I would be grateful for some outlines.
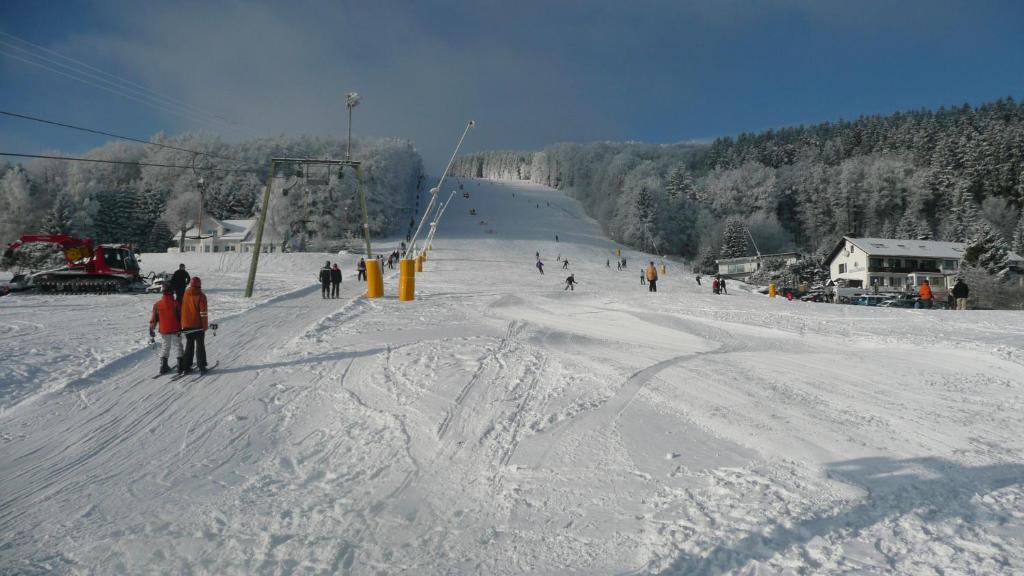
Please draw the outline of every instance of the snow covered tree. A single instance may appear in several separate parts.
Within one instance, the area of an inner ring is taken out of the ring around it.
[[[696,200],[696,190],[693,178],[689,171],[684,164],[676,167],[670,175],[667,190],[669,197],[675,200],[680,198],[692,201]]]
[[[1013,232],[1011,242],[1011,250],[1017,254],[1024,256],[1024,214],[1022,214]]]
[[[983,221],[976,225],[972,236],[968,239],[963,256],[964,264],[986,270],[989,274],[998,275],[1005,273],[1009,264],[1009,250],[1004,239],[986,222]]]
[[[53,234],[68,234],[72,232],[72,201],[68,193],[62,192],[57,194],[53,205],[50,209],[43,223],[43,230],[48,233]]]
[[[0,243],[5,244],[12,241],[22,234],[31,231],[33,215],[33,207],[30,182],[26,173],[21,167],[16,166],[6,172],[0,180]]]
[[[748,236],[747,229],[744,223],[737,218],[733,218],[727,221],[725,231],[723,235],[722,248],[720,254],[720,258],[736,258],[748,255]]]

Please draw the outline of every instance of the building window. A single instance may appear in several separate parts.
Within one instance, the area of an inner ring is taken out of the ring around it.
[[[219,252],[219,249],[220,247],[216,245],[214,245],[213,248],[213,252]]]
[[[948,260],[944,261],[944,268],[948,270],[956,270],[957,268],[958,261],[956,260]]]
[[[910,259],[906,260],[906,268],[912,271],[914,271],[918,270],[918,261],[914,259]]]
[[[869,267],[874,268],[881,268],[883,265],[883,260],[880,258],[870,258],[869,261]]]
[[[841,274],[846,273],[847,269],[847,265],[845,264],[839,264],[838,268],[839,274]]]

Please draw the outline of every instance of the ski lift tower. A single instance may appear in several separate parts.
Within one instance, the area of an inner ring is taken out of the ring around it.
[[[247,298],[252,296],[269,204],[270,194],[277,174],[278,166],[300,166],[299,170],[293,170],[294,177],[301,178],[312,184],[329,184],[330,177],[337,167],[337,178],[342,178],[346,169],[353,169],[356,174],[356,189],[363,215],[363,229],[365,244],[365,258],[367,269],[367,297],[374,298],[383,296],[382,273],[378,262],[373,256],[370,237],[368,213],[361,165],[361,161],[351,160],[351,111],[360,101],[359,94],[352,92],[346,95],[346,104],[349,115],[349,146],[344,160],[303,158],[273,158],[262,201],[254,247],[245,294]],[[308,177],[319,169],[321,174],[314,182]],[[325,166],[326,172],[322,170]]]

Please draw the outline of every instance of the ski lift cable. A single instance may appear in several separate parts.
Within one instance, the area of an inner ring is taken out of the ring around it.
[[[174,109],[174,108],[127,93],[117,88],[101,84],[52,67],[11,53],[0,48],[0,54],[41,68],[111,93],[169,113],[177,115],[202,124],[213,125],[211,121],[198,117],[194,114]],[[237,130],[232,126],[225,124],[229,129]]]
[[[196,155],[206,156],[231,161],[236,163],[257,166],[257,163],[215,154],[193,150],[176,146],[143,140],[138,138],[120,135],[109,132],[69,124],[45,119],[33,116],[2,110],[0,110],[0,115],[8,116],[27,120],[71,129],[115,138],[147,145],[184,152]]]
[[[34,159],[48,159],[64,161],[69,161],[124,165],[130,165],[144,167],[158,167],[178,169],[186,169],[190,170],[194,167],[188,165],[168,164],[132,161],[107,160],[50,155],[30,154],[7,152],[0,152],[0,156],[25,158]],[[212,171],[223,172],[255,173],[259,171],[253,169],[227,168],[209,167],[203,169]]]
[[[60,67],[82,76],[105,84],[116,89],[122,90],[150,100],[157,104],[178,108],[183,113],[190,114],[209,122],[215,122],[231,126],[238,126],[233,121],[180,100],[157,92],[140,84],[108,72],[82,61],[72,58],[9,33],[0,30],[1,35],[33,48],[35,51],[28,49],[23,46],[0,40],[0,44],[48,64]],[[58,73],[63,73],[62,71],[50,69],[33,60],[27,60],[23,57],[5,52],[5,54],[31,64],[37,65]],[[43,53],[51,54],[63,60],[57,60]]]
[[[48,53],[86,69],[91,70],[114,81],[147,93],[153,97],[181,107],[210,117],[214,119],[230,123],[232,121],[172,97],[161,94],[140,84],[103,70],[80,60],[75,59],[50,49],[34,43],[4,31],[0,30],[0,34],[29,46],[41,52]],[[23,52],[31,53],[21,47],[5,43],[9,46],[13,46]],[[63,63],[59,64],[70,69],[72,66]],[[36,55],[40,59],[45,57]]]

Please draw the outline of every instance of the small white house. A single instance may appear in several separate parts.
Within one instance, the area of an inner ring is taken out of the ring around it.
[[[257,219],[236,220],[220,220],[204,215],[201,232],[197,226],[185,231],[184,252],[252,252],[255,245],[256,230],[258,223]],[[282,240],[266,225],[262,239],[262,252],[267,253],[278,251]]]
[[[793,264],[797,262],[801,259],[801,254],[796,252],[786,252],[788,253],[765,254],[765,255],[723,259],[717,260],[718,270],[718,275],[728,278],[732,278],[744,280],[756,271],[760,270],[762,262],[767,259],[780,259],[787,265]]]
[[[838,282],[842,280],[847,286],[867,288],[877,286],[880,292],[900,292],[914,289],[926,279],[934,289],[944,290],[952,287],[959,272],[960,264],[965,248],[965,243],[922,240],[844,237],[827,257],[831,279]],[[1012,267],[1022,264],[1022,257],[1011,252],[1010,257]]]

